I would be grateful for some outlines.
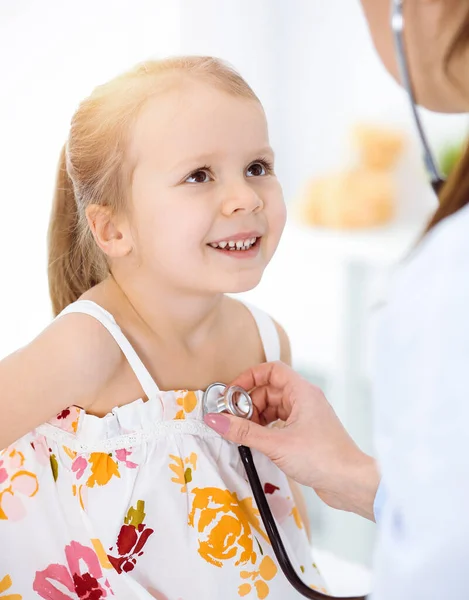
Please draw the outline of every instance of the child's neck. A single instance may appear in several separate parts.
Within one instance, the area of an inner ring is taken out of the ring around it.
[[[106,295],[112,295],[117,301],[117,310],[124,312],[126,319],[131,319],[139,328],[146,329],[148,334],[156,337],[165,345],[181,345],[189,351],[194,350],[205,342],[218,327],[222,320],[222,307],[226,298],[224,294],[208,295],[196,294],[190,295],[185,291],[170,290],[165,293],[160,287],[156,293],[146,289],[139,289],[138,285],[124,288],[111,276],[104,284],[106,288]]]

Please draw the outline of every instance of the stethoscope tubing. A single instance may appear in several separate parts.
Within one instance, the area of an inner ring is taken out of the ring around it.
[[[249,481],[253,494],[257,506],[266,531],[272,545],[273,550],[279,564],[285,576],[294,589],[307,598],[315,600],[365,600],[365,596],[353,597],[336,597],[321,593],[311,588],[301,580],[294,568],[287,553],[265,495],[254,462],[251,451],[248,447],[243,446],[239,446],[239,453]]]
[[[292,587],[304,597],[316,600],[365,600],[364,596],[339,598],[327,595],[313,589],[303,582],[295,570],[289,558],[268,503],[256,469],[251,451],[248,447],[240,445],[238,450],[263,523],[279,565]],[[239,417],[250,418],[253,410],[253,404],[249,393],[239,387],[227,386],[216,381],[208,387],[203,396],[203,405],[204,413],[217,412],[228,412]],[[244,402],[242,411],[234,400],[234,393]]]

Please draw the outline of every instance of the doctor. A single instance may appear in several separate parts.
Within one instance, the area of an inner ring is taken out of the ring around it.
[[[374,600],[460,600],[469,598],[469,149],[449,181],[441,188],[437,170],[427,152],[426,161],[434,188],[439,190],[440,203],[424,237],[401,269],[386,307],[382,311],[375,357],[374,396],[376,404],[376,443],[378,462],[361,452],[348,435],[321,391],[281,363],[263,364],[241,375],[234,383],[251,391],[255,406],[254,423],[224,415],[206,415],[206,422],[230,441],[250,446],[268,455],[287,475],[313,488],[328,505],[378,521],[380,533],[375,558]],[[418,104],[439,112],[469,112],[469,1],[459,0],[361,0],[374,42],[386,68],[408,91]],[[277,419],[287,421],[284,429],[261,427]],[[392,4],[394,12],[393,29],[389,17]],[[404,22],[404,36],[398,33]]]

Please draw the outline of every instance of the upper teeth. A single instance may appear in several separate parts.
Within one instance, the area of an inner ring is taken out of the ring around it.
[[[249,239],[233,241],[234,240],[223,241],[216,243],[211,243],[210,246],[214,248],[219,248],[224,249],[228,247],[231,250],[246,250],[253,246],[258,238],[254,237]]]

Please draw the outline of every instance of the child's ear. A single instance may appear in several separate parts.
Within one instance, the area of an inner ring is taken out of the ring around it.
[[[93,236],[100,249],[110,258],[119,258],[127,255],[132,251],[133,247],[132,239],[129,228],[124,218],[118,218],[108,206],[102,206],[93,204],[86,207],[86,217]]]

